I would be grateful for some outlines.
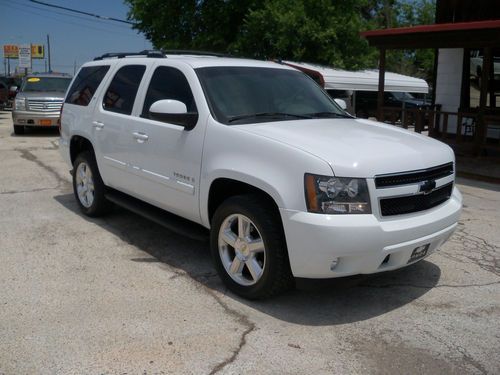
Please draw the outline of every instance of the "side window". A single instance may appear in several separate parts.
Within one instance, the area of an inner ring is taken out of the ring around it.
[[[123,114],[131,114],[135,99],[141,80],[146,68],[144,65],[128,65],[119,69],[113,78],[103,98],[103,107],[105,110]]]
[[[69,90],[65,103],[86,106],[89,104],[94,94],[110,67],[106,65],[107,66],[91,66],[82,68],[78,74]]]
[[[141,116],[145,118],[149,118],[149,109],[152,104],[158,100],[169,99],[177,100],[183,102],[186,106],[188,112],[196,112],[196,106],[193,95],[188,82],[186,78],[182,72],[175,68],[162,66],[157,68],[154,73],[147,91]]]

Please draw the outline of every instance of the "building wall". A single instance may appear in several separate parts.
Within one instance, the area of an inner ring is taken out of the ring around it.
[[[435,94],[435,103],[441,105],[443,111],[457,112],[460,106],[462,77],[462,69],[464,49],[439,49],[438,60]],[[450,116],[448,126],[449,132],[453,131],[454,126],[449,126],[452,124],[456,124],[456,116]]]

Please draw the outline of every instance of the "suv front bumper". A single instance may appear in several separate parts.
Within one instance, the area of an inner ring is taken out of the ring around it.
[[[418,247],[427,246],[427,256],[437,250],[452,234],[457,227],[462,205],[462,198],[458,189],[454,188],[452,196],[449,200],[441,205],[426,211],[394,217],[379,219],[374,215],[325,215],[284,209],[280,209],[284,227],[292,273],[295,277],[306,278],[330,278],[360,274],[367,274],[397,269],[413,263],[409,262],[412,252]]]
[[[11,112],[14,125],[34,126],[47,127],[55,127],[59,125],[60,117],[60,112],[47,112],[25,111],[15,110]]]

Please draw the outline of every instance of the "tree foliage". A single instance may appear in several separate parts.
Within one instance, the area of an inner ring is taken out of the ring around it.
[[[435,10],[435,0],[334,0],[124,0],[130,7],[128,18],[136,22],[136,28],[149,38],[156,48],[173,49],[194,49],[228,53],[238,56],[285,59],[318,63],[348,69],[372,68],[377,66],[378,53],[358,34],[364,30],[420,24],[433,22]],[[432,71],[433,51],[393,51],[388,56],[388,66],[390,70],[425,76]]]

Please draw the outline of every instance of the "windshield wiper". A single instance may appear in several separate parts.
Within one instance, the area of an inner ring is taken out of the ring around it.
[[[308,115],[312,117],[313,118],[351,118],[353,117],[347,114],[332,112],[318,112],[316,113],[312,113]]]
[[[249,118],[270,117],[290,117],[302,119],[311,119],[312,117],[308,115],[303,115],[287,113],[277,112],[260,112],[262,113],[247,114],[243,115],[239,115],[231,117],[227,120],[229,122],[228,123]]]

